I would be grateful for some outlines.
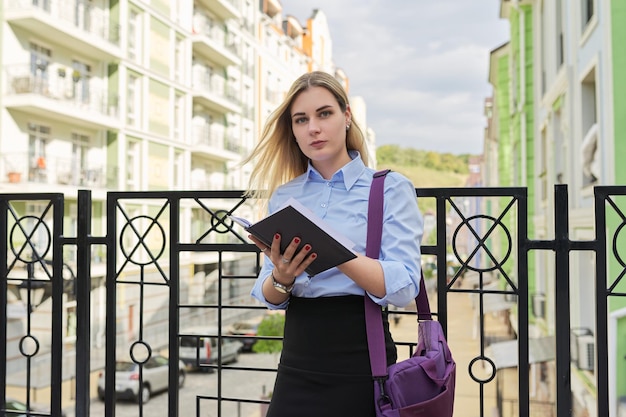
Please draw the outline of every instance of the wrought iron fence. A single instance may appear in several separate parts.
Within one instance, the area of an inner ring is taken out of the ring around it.
[[[17,392],[27,404],[44,401],[52,411],[36,414],[58,416],[69,402],[76,416],[90,416],[93,371],[103,367],[105,390],[101,392],[107,417],[115,416],[115,361],[124,355],[140,367],[139,386],[149,359],[161,350],[169,353],[167,416],[180,414],[179,370],[180,342],[197,323],[215,329],[193,336],[217,339],[217,357],[203,362],[198,352],[194,365],[216,373],[216,390],[195,395],[196,415],[201,415],[200,404],[210,404],[216,416],[227,415],[226,405],[263,405],[266,399],[230,395],[226,373],[241,371],[275,372],[275,367],[250,367],[225,363],[225,341],[251,337],[227,332],[227,325],[237,320],[260,314],[266,309],[248,297],[262,258],[257,250],[227,215],[258,216],[254,202],[245,199],[241,191],[108,192],[102,216],[94,219],[91,192],[78,191],[77,225],[64,224],[67,204],[62,194],[0,194],[0,250],[8,255],[0,267],[0,302],[7,320],[0,321],[0,375],[5,389],[0,390],[0,403]],[[473,327],[475,349],[468,353],[456,351],[459,377],[470,395],[457,392],[457,404],[472,406],[471,415],[490,416],[493,409],[504,415],[528,417],[542,415],[570,416],[577,406],[572,398],[572,364],[592,379],[597,400],[593,411],[603,417],[614,411],[618,400],[609,396],[608,298],[625,296],[619,284],[626,270],[620,251],[625,217],[621,208],[625,187],[595,187],[595,239],[577,242],[569,238],[567,186],[555,186],[554,239],[536,240],[529,236],[527,189],[523,188],[469,188],[417,189],[418,202],[426,216],[425,238],[422,245],[423,265],[434,300],[434,311],[453,347]],[[570,322],[570,253],[579,251],[595,253],[595,333],[577,333]],[[541,250],[554,255],[554,277],[543,278],[553,291],[541,291],[528,287],[536,285],[536,269],[529,269],[530,259]],[[596,348],[586,369],[580,365],[585,352],[571,349],[571,345]],[[391,309],[391,319],[404,320],[415,317],[415,311]],[[468,310],[474,318],[460,325],[463,331],[449,331]],[[609,279],[607,262],[614,258],[621,271]],[[417,340],[397,340],[398,345],[411,354]],[[91,234],[95,221],[102,221],[103,236]],[[138,396],[137,413],[144,414],[143,397]],[[95,260],[106,251],[105,265],[99,266]],[[591,336],[591,346],[579,341],[579,336]],[[275,339],[258,334],[255,339]],[[2,415],[12,415],[2,407]]]

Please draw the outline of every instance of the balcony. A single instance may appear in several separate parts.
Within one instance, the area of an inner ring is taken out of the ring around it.
[[[57,44],[66,46],[86,56],[99,61],[118,60],[122,58],[122,52],[120,46],[120,24],[110,19],[107,9],[99,8],[81,1],[65,0],[49,0],[38,2],[30,0],[5,0],[5,19],[10,24],[36,34],[41,38],[52,40]]]
[[[208,10],[209,10],[224,20],[239,18],[241,16],[240,14],[238,2],[240,0],[199,0],[198,3]]]
[[[239,155],[231,145],[231,141],[226,136],[223,132],[213,129],[209,126],[197,126],[193,128],[192,133],[193,144],[192,151],[196,154],[200,154],[213,160],[224,161],[235,161],[239,159]]]
[[[241,114],[241,106],[239,102],[231,99],[226,86],[226,80],[222,77],[209,75],[205,73],[194,75],[193,82],[193,89],[194,101],[213,111],[221,114],[234,113]]]
[[[0,170],[1,174],[0,182],[14,184],[21,187],[26,183],[33,185],[64,185],[76,187],[101,188],[106,188],[106,169],[100,164],[91,164],[66,156],[46,156],[42,164],[39,158],[34,158],[25,153],[6,153],[0,161]]]
[[[226,188],[224,184],[224,178],[220,178],[203,172],[192,172],[191,176],[190,189],[195,190],[212,190],[214,191],[225,190]]]
[[[268,0],[268,1],[264,3],[264,13],[273,18],[280,15],[282,12],[282,6],[279,0]]]
[[[231,65],[235,65],[240,66],[242,62],[238,55],[239,52],[236,44],[232,39],[227,41],[227,37],[224,29],[211,23],[207,18],[197,13],[194,17],[192,42],[194,51],[205,57],[210,61],[222,67],[227,67]]]
[[[109,97],[105,89],[94,86],[89,83],[80,85],[69,77],[63,78],[50,79],[50,73],[44,72],[34,76],[26,65],[18,67],[10,67],[5,69],[7,88],[7,93],[4,104],[7,108],[19,110],[30,114],[52,118],[74,125],[98,129],[119,129],[121,125],[119,120],[117,97]]]

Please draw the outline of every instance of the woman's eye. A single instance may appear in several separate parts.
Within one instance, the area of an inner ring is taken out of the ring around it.
[[[307,119],[303,117],[299,118],[294,119],[294,123],[296,124],[300,124],[305,123]]]
[[[330,116],[331,114],[331,112],[329,111],[323,111],[320,113],[320,117],[325,117],[323,118]]]

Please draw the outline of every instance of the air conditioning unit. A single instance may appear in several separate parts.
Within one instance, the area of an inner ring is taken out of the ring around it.
[[[505,293],[504,294],[504,301],[512,303],[517,304],[518,300],[518,295],[515,293],[511,292],[507,292]]]
[[[578,364],[579,352],[579,345],[578,338],[585,336],[591,336],[593,335],[592,331],[588,328],[572,328],[570,332],[570,359],[572,363]]]
[[[532,302],[532,311],[534,316],[538,318],[546,318],[546,313],[545,309],[546,305],[546,299],[545,294],[541,293],[534,293],[531,300]]]
[[[578,337],[577,343],[578,351],[577,359],[576,363],[578,368],[582,370],[593,371],[595,364],[595,340],[593,335],[585,335]]]

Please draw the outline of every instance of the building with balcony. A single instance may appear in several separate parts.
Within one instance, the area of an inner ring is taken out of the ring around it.
[[[626,53],[620,45],[625,35],[626,8],[623,2],[612,0],[579,1],[501,1],[501,17],[511,22],[511,41],[491,52],[490,79],[494,92],[490,109],[490,130],[486,133],[485,157],[493,174],[493,165],[497,160],[499,185],[528,186],[529,212],[537,239],[550,239],[549,231],[554,229],[554,186],[561,183],[569,186],[569,205],[573,213],[569,226],[570,239],[578,241],[594,240],[594,186],[625,184],[626,172],[618,157],[625,151],[626,113],[624,65]],[[572,394],[573,416],[593,416],[595,391],[594,321],[595,307],[593,302],[595,259],[591,253],[583,251],[571,254],[571,302],[577,312],[571,318]],[[556,259],[539,250],[530,271],[531,315],[537,335],[553,335],[557,326],[554,303],[545,300],[554,300],[555,282],[553,275]],[[623,303],[613,298],[610,303],[609,354],[612,364],[611,397],[617,399],[626,395],[624,353],[626,346],[623,342],[626,325]],[[538,386],[550,384],[551,366],[550,362],[535,382]],[[623,263],[611,258],[609,267],[613,276],[623,276]],[[613,232],[622,221],[613,213]],[[610,404],[612,415],[616,415],[619,403]],[[616,240],[614,248],[619,251],[624,243]],[[620,286],[618,280],[613,283],[614,291]]]
[[[107,191],[240,190],[247,186],[249,169],[238,164],[253,148],[268,114],[279,104],[294,79],[308,70],[322,69],[338,76],[347,87],[347,76],[334,67],[328,26],[323,12],[317,10],[304,26],[293,16],[284,16],[279,0],[238,0],[158,1],[8,0],[0,4],[0,193],[46,192],[63,193],[68,203],[64,227],[66,235],[74,236],[77,225],[77,189],[90,189],[93,195],[93,234],[103,235],[106,227],[105,200]],[[194,253],[182,260],[181,278],[188,288],[198,288],[210,298],[215,288],[216,256]],[[210,216],[206,210],[231,209],[219,200],[206,205],[190,203],[184,207],[180,227],[181,239],[200,238]],[[138,312],[132,289],[120,295],[120,309],[125,310],[126,333],[131,337]],[[128,219],[156,217],[161,203],[145,201],[125,207]],[[104,280],[96,264],[94,268],[94,308],[103,312]],[[92,344],[103,347],[104,314],[95,316]],[[64,315],[68,331],[65,342],[71,344],[75,311],[69,298]],[[249,299],[249,289],[230,290],[229,297]],[[45,209],[30,201],[25,209],[36,214]],[[211,243],[227,243],[230,238],[210,235]],[[238,258],[229,259],[233,272],[243,267]],[[68,252],[63,255],[70,268],[75,260],[75,253]],[[93,258],[103,263],[106,254],[95,250]],[[153,314],[157,318],[159,302],[155,300]]]

